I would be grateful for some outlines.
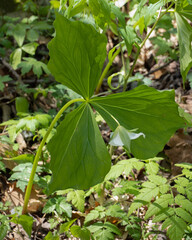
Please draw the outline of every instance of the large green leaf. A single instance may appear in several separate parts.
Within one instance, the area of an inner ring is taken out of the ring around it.
[[[191,21],[192,21],[192,5],[187,5],[187,6],[182,9],[181,9],[178,11],[177,12],[181,15],[187,18]]]
[[[104,61],[106,57],[106,37],[98,33],[91,25],[83,23],[79,21],[72,21],[68,20],[64,17],[57,13],[55,23],[56,33],[56,37],[49,43],[50,59],[48,66],[55,79],[73,90],[81,95],[85,98],[90,98],[93,94],[99,80]]]
[[[67,116],[57,129],[57,133],[47,145],[51,155],[50,169],[53,171],[52,180],[49,185],[49,192],[51,193],[57,190],[70,188],[79,189],[86,189],[102,181],[110,168],[110,156],[104,143],[100,133],[91,108],[88,103],[83,103],[75,110],[69,114]]]
[[[177,28],[179,41],[180,59],[180,68],[182,77],[184,82],[186,81],[186,77],[188,72],[192,66],[192,48],[191,44],[192,38],[192,28],[185,18],[184,18],[179,14],[176,11],[175,16],[176,14]]]
[[[118,125],[117,122],[124,127],[129,130],[133,129],[138,128],[138,132],[141,132],[145,134],[145,138],[141,137],[134,140],[131,144],[131,151],[135,157],[139,158],[144,159],[151,157],[156,156],[157,153],[161,151],[166,143],[175,131],[179,128],[183,126],[183,121],[178,115],[178,107],[174,100],[174,91],[158,91],[152,88],[143,85],[143,86],[138,87],[131,91],[112,95],[102,98],[103,97],[98,97],[91,99],[91,103],[93,106],[102,116],[107,122],[113,131],[115,130]]]

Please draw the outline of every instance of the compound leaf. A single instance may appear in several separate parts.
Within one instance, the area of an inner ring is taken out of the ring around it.
[[[40,61],[37,61],[36,59],[28,57],[26,57],[22,58],[26,61],[21,62],[21,63],[17,66],[22,68],[21,69],[22,75],[27,74],[25,73],[29,72],[32,68],[35,75],[36,74],[38,78],[42,75],[43,71],[47,74],[50,74],[49,69],[48,71],[47,65]]]
[[[92,186],[93,186],[102,181],[109,170],[111,165],[110,156],[104,143],[100,133],[91,108],[88,103],[83,103],[75,110],[67,115],[63,122],[59,126],[55,135],[48,144],[48,149],[51,155],[50,169],[53,171],[52,180],[49,185],[49,193],[59,190],[70,188],[79,189],[87,189]]]
[[[170,207],[168,207],[166,208],[161,211],[154,217],[153,221],[154,223],[159,222],[171,217],[175,214],[174,209]]]
[[[138,159],[133,158],[128,160],[123,160],[119,161],[116,165],[112,166],[112,167],[108,174],[106,175],[105,180],[108,180],[117,178],[124,173],[127,177],[133,169],[137,169],[139,171],[143,166],[144,168],[144,163],[138,160]]]
[[[171,216],[171,217],[166,219],[162,226],[162,229],[164,229],[168,227],[169,227],[167,231],[167,233],[171,240],[181,240],[185,231],[187,227],[186,223],[180,218],[174,215],[175,216]]]
[[[58,199],[56,203],[56,208],[55,206],[56,211],[60,214],[65,213],[67,217],[71,218],[72,214],[72,208],[70,204],[66,202],[66,199],[61,197],[61,198]]]
[[[146,138],[140,137],[134,140],[131,144],[131,153],[137,158],[145,159],[153,157],[157,155],[157,153],[161,151],[174,132],[179,128],[184,125],[184,121],[179,117],[178,112],[178,107],[175,102],[174,97],[174,91],[158,91],[152,88],[143,85],[138,87],[131,91],[112,95],[105,97],[95,97],[90,101],[93,106],[102,116],[106,121],[110,127],[113,131],[118,127],[118,123],[125,128],[129,130],[134,129],[138,129],[138,132],[142,132]]]
[[[147,174],[157,174],[159,170],[159,164],[151,160],[149,160],[149,162],[145,164]]]
[[[168,207],[168,205],[173,203],[173,198],[171,194],[167,194],[160,196],[160,198],[158,198],[155,202],[151,203],[151,204],[148,209],[145,215],[145,219],[147,219],[152,216],[157,214],[158,213],[163,209]]]
[[[153,197],[156,197],[158,195],[159,191],[159,187],[154,186],[154,188],[143,188],[141,193],[138,195],[137,196],[134,201],[131,205],[129,211],[128,216],[130,216],[133,211],[134,211],[143,205],[144,205],[151,201]]]
[[[182,208],[176,208],[175,210],[176,214],[180,217],[185,221],[189,223],[192,223],[192,216],[186,211]]]
[[[183,196],[179,194],[175,197],[175,203],[181,206],[182,206],[182,208],[186,210],[191,214],[192,214],[192,210],[191,205],[192,207],[192,202],[187,199]]]
[[[82,212],[84,212],[85,196],[85,192],[81,190],[73,190],[75,191],[70,191],[67,195],[67,201],[72,201],[72,203],[76,208]]]
[[[122,210],[120,205],[113,205],[109,206],[109,207],[106,212],[106,215],[112,217],[118,218],[122,218],[126,216],[126,213]]]
[[[50,60],[48,66],[55,79],[81,95],[85,98],[90,98],[93,94],[99,80],[104,61],[106,57],[106,37],[100,34],[90,25],[77,21],[76,22],[68,20],[64,17],[57,13],[55,24],[56,32],[56,36],[48,45],[50,53]]]

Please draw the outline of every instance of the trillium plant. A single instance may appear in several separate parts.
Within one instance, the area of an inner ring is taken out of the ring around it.
[[[159,91],[146,85],[142,85],[130,91],[124,91],[120,93],[116,93],[102,97],[96,95],[107,72],[115,57],[120,51],[120,45],[110,51],[106,68],[102,71],[107,55],[106,49],[107,39],[104,33],[100,33],[93,25],[65,17],[63,14],[57,13],[54,25],[56,32],[55,36],[48,45],[50,57],[48,67],[55,79],[81,96],[80,98],[71,100],[62,107],[52,122],[40,145],[35,158],[31,175],[25,196],[23,213],[26,213],[34,177],[38,163],[45,142],[55,124],[66,109],[72,104],[79,101],[80,105],[76,109],[67,114],[65,118],[59,125],[56,133],[49,142],[47,146],[51,156],[50,169],[52,172],[52,178],[48,186],[48,195],[56,191],[69,188],[78,189],[87,189],[103,181],[111,166],[111,157],[104,142],[96,121],[94,112],[97,111],[108,124],[113,133],[109,144],[113,146],[122,146],[137,159],[146,159],[154,157],[162,150],[164,146],[177,129],[183,127],[185,123],[182,117],[179,116],[178,110],[178,106],[175,102],[174,90],[163,91]],[[180,52],[181,72],[184,80],[192,64],[191,47],[190,41],[192,34],[191,27],[183,15],[181,9],[175,12],[178,28],[178,34],[180,46]],[[127,47],[129,53],[131,46],[125,35],[130,36],[126,24],[122,25],[119,31],[123,40],[121,44]],[[163,6],[165,1],[152,1],[153,11]],[[140,44],[136,44],[138,51],[134,65],[138,57],[140,49],[149,37],[150,33]],[[159,19],[167,13],[170,9],[169,7],[160,13],[152,29],[153,30]],[[125,77],[125,86],[133,71],[132,67],[129,72]]]

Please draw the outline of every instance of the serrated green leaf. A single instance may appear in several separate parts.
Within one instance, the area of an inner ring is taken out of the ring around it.
[[[160,193],[162,194],[166,194],[170,189],[170,185],[167,183],[168,184],[163,184],[159,186]]]
[[[191,214],[192,214],[192,209],[191,205],[192,207],[192,202],[187,199],[183,196],[179,194],[175,197],[175,203],[179,205],[179,206],[183,206],[181,207],[186,210]]]
[[[110,231],[117,235],[121,235],[121,232],[118,228],[118,227],[113,224],[109,222],[105,222],[104,224],[104,228],[105,227],[108,229],[110,229]]]
[[[25,215],[21,215],[18,217],[16,216],[11,219],[11,222],[22,225],[23,229],[25,230],[29,237],[31,237],[32,228],[33,222],[33,217]]]
[[[119,183],[119,187],[114,187],[116,188],[112,189],[113,195],[116,196],[122,195],[126,193],[132,194],[136,196],[137,195],[139,194],[139,186],[136,184],[139,184],[138,180],[137,182],[135,181],[122,181]]]
[[[108,97],[96,97],[91,99],[90,102],[93,106],[101,115],[106,121],[112,130],[114,131],[118,125],[114,119],[116,119],[119,123],[121,125],[127,129],[138,129],[138,132],[142,132],[145,136],[144,140],[142,137],[141,137],[133,141],[131,147],[131,153],[136,157],[141,159],[145,159],[150,158],[157,155],[157,153],[161,151],[174,132],[179,128],[184,125],[184,121],[179,117],[178,112],[178,108],[175,102],[174,97],[174,93],[171,91],[158,91],[152,88],[143,85],[132,90],[127,92],[106,96]],[[159,132],[162,132],[160,137]]]
[[[171,216],[171,217],[166,219],[162,226],[162,229],[164,229],[168,227],[169,227],[167,231],[167,235],[169,236],[171,240],[181,240],[187,227],[186,223],[180,218],[176,216]]]
[[[31,172],[32,168],[32,163],[26,162],[28,163],[21,163],[12,169],[13,173],[9,179],[12,180],[17,180],[16,186],[18,187],[24,192],[26,186],[27,186]],[[36,182],[40,179],[39,178],[36,172],[34,177],[34,181]],[[40,172],[41,172],[42,168],[38,166],[37,168],[37,172]]]
[[[180,186],[186,187],[189,183],[189,180],[184,177],[180,177],[176,179],[175,182]]]
[[[71,201],[72,203],[79,211],[84,212],[85,196],[85,192],[81,190],[73,190],[75,191],[70,191],[67,195],[67,201]]]
[[[189,223],[192,223],[192,216],[186,211],[182,208],[176,208],[175,210],[176,214],[180,217],[185,221]]]
[[[59,236],[55,236],[52,234],[53,233],[49,231],[48,233],[43,240],[60,240]]]
[[[179,163],[181,164],[176,164],[174,165],[182,168],[192,169],[192,164],[190,163]]]
[[[99,80],[104,61],[106,57],[106,40],[105,36],[100,34],[90,25],[83,23],[79,21],[73,22],[68,20],[59,14],[57,14],[55,23],[56,33],[56,37],[50,42],[48,46],[50,53],[50,60],[48,66],[51,72],[55,77],[58,82],[60,82],[84,97],[85,98],[90,98],[93,94]],[[98,43],[95,45],[96,41]]]
[[[156,187],[157,185],[155,183],[146,181],[146,183],[145,181],[142,185],[142,187],[144,187],[143,191],[144,190],[145,192],[145,188],[150,188],[152,189]]]
[[[37,61],[36,59],[28,57],[25,57],[22,59],[26,60],[22,62],[17,66],[21,68],[22,75],[27,74],[25,73],[29,72],[32,68],[35,75],[36,74],[38,78],[42,75],[43,71],[47,74],[50,74],[49,69],[48,71],[47,65],[40,61]]]
[[[188,22],[179,14],[177,12],[175,13],[177,24],[177,28],[179,40],[180,59],[180,65],[181,73],[183,80],[184,84],[185,83],[188,71],[189,71],[192,66],[192,48],[191,44],[192,38],[192,28]]]
[[[126,216],[126,213],[122,210],[120,205],[111,205],[106,211],[106,215],[109,216],[118,218],[122,218]]]
[[[61,234],[68,231],[71,226],[77,219],[74,219],[70,221],[60,225],[59,232]]]
[[[186,193],[189,200],[192,201],[192,183],[190,182],[186,187]]]
[[[125,26],[127,27],[119,30],[120,32],[120,33],[125,41],[126,46],[128,53],[128,55],[130,55],[133,47],[134,42],[137,42],[138,40],[137,36],[133,28],[129,26]]]
[[[66,202],[66,199],[61,197],[61,198],[58,199],[56,203],[56,207],[55,208],[58,213],[61,214],[65,213],[67,216],[67,217],[71,218],[72,214],[72,206]]]
[[[82,105],[69,114],[67,116],[57,129],[57,134],[48,142],[48,149],[51,154],[51,158],[50,169],[53,171],[52,180],[49,184],[49,191],[50,193],[55,191],[69,188],[80,189],[87,189],[92,186],[93,186],[102,181],[109,170],[111,165],[110,156],[107,150],[100,133],[91,108],[87,103],[83,103]]]
[[[119,161],[116,165],[112,166],[112,167],[108,174],[106,175],[105,180],[108,180],[113,179],[118,177],[124,173],[127,177],[129,175],[131,171],[135,168],[135,169],[140,170],[144,165],[145,164],[137,159],[133,158],[133,159]]]
[[[112,240],[114,239],[114,235],[107,229],[103,228],[104,229],[101,229],[94,233],[94,235],[93,235],[96,240]]]
[[[90,8],[92,13],[94,17],[96,22],[102,29],[106,27],[107,23],[109,24],[111,21],[111,7],[108,1],[109,0],[89,0],[89,8]]]
[[[130,216],[135,210],[151,201],[153,197],[156,197],[158,195],[159,191],[159,187],[156,187],[152,188],[145,188],[141,189],[142,191],[143,192],[138,195],[137,196],[134,200],[134,201],[131,205],[129,209],[128,216]]]
[[[185,167],[182,171],[182,172],[187,178],[192,179],[192,171],[186,168]]]
[[[153,183],[157,185],[163,185],[167,183],[167,179],[161,176],[157,175],[152,175],[148,176],[148,179]]]
[[[156,222],[160,222],[168,218],[169,218],[175,214],[175,212],[173,208],[169,207],[166,208],[162,210],[153,218],[153,222],[156,223]]]
[[[80,226],[75,226],[77,225],[73,226],[72,226],[70,230],[73,236],[81,239],[82,240],[90,240],[91,233],[90,232],[87,228],[83,227],[82,229]]]
[[[49,199],[44,207],[42,212],[45,213],[51,213],[55,210],[56,206],[56,202],[55,198],[51,198],[53,199]]]
[[[93,224],[88,227],[87,227],[90,231],[91,232],[92,232],[95,239],[98,240],[102,239],[103,240],[111,240],[109,239],[113,240],[114,238],[114,237],[113,233],[119,235],[121,235],[121,233],[119,229],[114,225],[108,222],[103,223],[99,222],[98,222],[94,224]]]
[[[105,217],[106,213],[105,215],[105,208],[101,206],[100,206],[98,207],[97,207],[90,212],[90,213],[86,215],[84,223],[86,224],[87,223],[95,219],[100,218],[100,219],[104,217]]]
[[[164,194],[166,195],[161,195],[160,198],[159,198],[152,203],[150,205],[145,215],[145,219],[147,219],[152,216],[156,215],[161,211],[163,210],[161,209],[167,208],[169,204],[173,204],[174,201],[172,195],[170,194]]]
[[[153,175],[152,174],[156,175],[158,173],[159,169],[159,164],[153,161],[149,161],[149,162],[145,164],[145,166],[147,174]]]

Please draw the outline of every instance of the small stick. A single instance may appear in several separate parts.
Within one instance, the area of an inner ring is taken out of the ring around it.
[[[7,63],[4,59],[0,58],[0,62],[11,72],[18,81],[18,82],[23,83],[20,76],[13,68],[9,63]]]

